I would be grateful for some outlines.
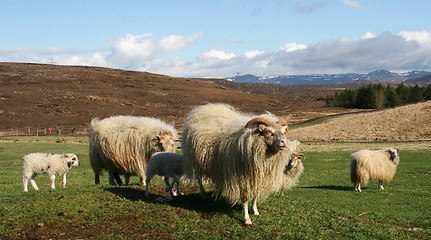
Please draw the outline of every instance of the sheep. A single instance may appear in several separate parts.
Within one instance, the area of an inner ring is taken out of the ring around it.
[[[251,199],[254,215],[259,215],[256,201],[265,199],[269,194],[279,191],[283,181],[285,163],[289,156],[286,137],[287,131],[287,121],[278,119],[275,115],[268,113],[258,116],[251,116],[240,113],[230,105],[222,104],[207,104],[195,108],[187,114],[184,122],[182,140],[183,138],[184,169],[187,179],[197,179],[200,187],[200,194],[204,196],[205,192],[201,181],[210,180],[215,184],[217,197],[223,197],[234,205],[240,198],[243,206],[243,224],[252,225],[248,210],[248,200]]]
[[[161,120],[149,117],[121,116],[114,116],[103,120],[93,119],[90,126],[89,143],[89,157],[90,163],[95,174],[95,184],[100,184],[100,174],[106,169],[110,174],[110,184],[115,185],[114,177],[118,184],[122,186],[123,182],[119,176],[121,174],[126,176],[126,183],[130,175],[140,176],[140,184],[144,184],[146,166],[151,155],[157,152],[175,152],[176,147],[177,133],[176,129],[171,125],[167,124]]]
[[[287,147],[290,151],[294,152],[292,151],[295,151],[300,144],[301,143],[297,140],[291,141],[287,140]]]
[[[72,153],[64,154],[40,153],[33,153],[26,155],[22,158],[23,174],[23,182],[24,192],[28,192],[28,181],[30,181],[31,185],[35,190],[40,190],[36,184],[35,179],[37,174],[48,173],[51,181],[51,188],[55,190],[55,175],[63,175],[62,187],[65,188],[66,184],[66,175],[73,165],[74,166],[78,167],[80,164],[78,159],[76,155]]]
[[[367,184],[369,180],[379,180],[378,189],[384,189],[383,185],[383,181],[390,182],[393,178],[396,172],[400,159],[397,148],[383,148],[383,149],[374,151],[368,150],[361,150],[352,154],[350,158],[351,166],[351,181],[354,185],[355,191],[361,192],[361,188],[360,183],[363,182]]]
[[[163,176],[166,184],[166,192],[170,192],[171,196],[182,195],[180,188],[180,178],[183,174],[183,156],[179,154],[175,153],[167,152],[159,152],[151,156],[149,162],[147,166],[146,175],[146,186],[145,195],[148,196],[149,194],[149,187],[151,179],[155,175]],[[173,191],[173,187],[177,182],[177,191],[175,192]],[[173,182],[170,184],[170,178],[173,178]]]
[[[281,190],[281,194],[283,194],[284,190],[288,190],[290,189],[298,183],[300,175],[301,175],[304,169],[303,163],[302,163],[301,159],[305,161],[305,154],[301,153],[292,152],[290,156],[289,160],[286,164],[284,170],[285,177],[284,180]]]

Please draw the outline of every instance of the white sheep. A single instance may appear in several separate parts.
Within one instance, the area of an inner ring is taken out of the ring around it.
[[[259,116],[244,115],[228,105],[222,104],[207,104],[194,109],[186,116],[183,129],[183,141],[184,167],[185,175],[190,179],[198,179],[201,195],[204,195],[205,191],[202,185],[202,180],[211,180],[215,185],[217,195],[226,198],[229,202],[234,203],[241,199],[243,206],[243,221],[247,226],[252,224],[248,211],[248,200],[252,198],[252,208],[255,215],[259,215],[256,201],[264,199],[271,193],[279,191],[283,182],[283,171],[290,152],[287,148],[287,122],[269,113]]]
[[[183,156],[179,154],[175,153],[167,152],[160,152],[151,156],[149,162],[147,166],[146,175],[146,186],[145,195],[148,196],[149,194],[149,187],[151,179],[155,175],[164,176],[164,180],[166,184],[165,192],[170,192],[171,196],[182,195],[180,188],[180,178],[183,174]],[[175,192],[172,190],[176,182],[177,186],[177,191]],[[170,178],[173,178],[173,183],[170,182]]]
[[[282,187],[281,188],[281,194],[283,194],[285,190],[289,190],[299,182],[299,178],[303,172],[304,171],[304,167],[302,161],[305,160],[305,154],[301,153],[292,152],[288,161],[286,165],[285,164],[284,172],[285,176]]]
[[[379,180],[378,188],[383,190],[383,181],[390,182],[393,178],[396,172],[400,160],[398,152],[398,149],[392,148],[382,148],[384,149],[374,151],[368,150],[361,150],[357,152],[352,154],[350,158],[351,166],[351,180],[354,185],[355,191],[361,192],[361,188],[360,183],[363,182],[367,184],[369,180]]]
[[[290,151],[294,152],[292,151],[296,151],[297,148],[300,144],[301,143],[297,140],[295,140],[291,141],[287,140],[287,147]]]
[[[148,117],[122,116],[114,116],[103,120],[93,119],[90,126],[89,143],[89,157],[90,163],[95,174],[95,184],[101,183],[99,177],[103,170],[107,170],[114,177],[118,184],[122,185],[122,181],[119,175],[125,175],[127,180],[130,175],[139,176],[141,184],[144,184],[146,166],[151,155],[157,152],[175,152],[177,136],[177,132],[173,126],[167,124],[161,120]],[[115,184],[110,177],[110,185]]]
[[[76,155],[72,153],[64,154],[38,153],[33,153],[26,155],[22,158],[23,174],[23,182],[24,192],[28,192],[28,180],[31,184],[35,190],[39,190],[36,184],[35,179],[37,174],[48,173],[51,181],[51,188],[55,190],[55,175],[63,175],[63,180],[62,185],[64,189],[66,185],[66,175],[72,166],[79,166],[80,164]]]

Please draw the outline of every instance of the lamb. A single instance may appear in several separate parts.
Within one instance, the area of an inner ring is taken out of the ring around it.
[[[284,190],[288,190],[290,189],[297,184],[302,173],[304,169],[303,163],[302,163],[301,159],[305,161],[305,154],[301,153],[292,152],[290,156],[289,160],[285,166],[284,171],[285,176],[283,184],[281,190],[281,194],[283,194]]]
[[[148,196],[149,194],[149,187],[151,179],[155,175],[163,176],[166,184],[166,192],[170,192],[171,196],[182,195],[180,188],[180,178],[183,174],[183,156],[179,154],[175,153],[167,152],[160,152],[151,156],[149,162],[147,166],[146,175],[146,186],[145,195]],[[175,192],[173,191],[173,187],[177,182],[177,191]],[[170,178],[173,178],[173,182],[170,184]]]
[[[266,198],[271,193],[279,191],[284,179],[283,171],[290,152],[287,148],[287,121],[278,119],[275,115],[268,113],[258,116],[243,115],[231,106],[223,104],[207,104],[196,108],[189,112],[185,119],[182,138],[183,138],[184,170],[187,178],[198,180],[201,195],[206,195],[202,184],[203,180],[211,180],[216,186],[216,196],[223,197],[234,204],[240,199],[243,204],[243,224],[252,225],[248,210],[248,202],[251,198],[254,215],[259,215],[256,202]]]
[[[167,124],[161,120],[149,117],[121,116],[114,116],[103,120],[93,119],[90,126],[89,143],[89,157],[90,163],[95,174],[95,184],[100,184],[100,176],[103,170],[107,170],[113,177],[110,177],[110,184],[115,186],[114,176],[116,181],[120,185],[123,183],[119,175],[125,175],[127,182],[130,175],[140,176],[140,183],[144,184],[146,166],[151,155],[157,152],[175,152],[177,136],[177,132],[173,126]]]
[[[396,172],[400,159],[397,148],[383,148],[383,149],[374,151],[368,150],[361,150],[357,152],[352,154],[350,158],[351,166],[351,180],[354,185],[355,191],[361,192],[361,188],[360,183],[363,182],[367,184],[369,180],[379,180],[378,189],[384,189],[383,185],[383,181],[390,182],[393,178]]]
[[[62,185],[64,189],[66,185],[66,175],[73,166],[79,167],[80,163],[76,155],[72,153],[64,154],[40,153],[33,153],[26,155],[22,158],[23,174],[23,182],[24,192],[28,192],[28,181],[30,181],[31,185],[35,190],[40,190],[36,184],[35,179],[37,174],[48,173],[51,181],[51,188],[55,190],[55,175],[63,175],[63,180]]]

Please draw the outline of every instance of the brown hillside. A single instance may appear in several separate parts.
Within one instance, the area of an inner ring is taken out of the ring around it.
[[[291,94],[272,94],[268,95],[252,94],[246,91],[227,88],[207,79],[203,80],[184,78],[177,78],[143,72],[126,71],[106,68],[78,66],[64,66],[40,64],[10,63],[0,63],[0,118],[1,122],[0,131],[6,134],[10,134],[12,129],[18,129],[22,133],[27,132],[29,127],[33,132],[37,130],[42,131],[50,127],[55,131],[60,130],[64,133],[69,132],[72,126],[82,132],[88,129],[91,119],[95,117],[103,118],[116,115],[150,116],[160,118],[168,122],[175,122],[176,126],[180,127],[186,113],[195,106],[211,102],[221,102],[233,105],[243,111],[251,113],[261,113],[267,110],[277,115],[292,116],[294,121],[297,114],[299,122],[304,116],[295,112],[305,109],[309,112],[326,115],[328,110],[338,112],[345,110],[339,109],[326,109],[322,112],[323,101],[316,101],[316,95],[305,93],[299,95]]]
[[[351,114],[329,119],[320,123],[305,127],[293,129],[289,132],[291,138],[306,140],[367,140],[371,141],[400,140],[404,140],[431,139],[431,101],[420,103],[385,110],[372,112]]]
[[[268,111],[280,116],[287,117],[291,124],[316,118],[359,111],[336,108],[326,108],[323,100],[328,91],[335,90],[333,86],[293,86],[279,89],[281,93],[273,94],[273,86],[255,84],[249,86],[243,84],[241,88],[219,85],[225,81],[206,79],[177,78],[143,72],[127,71],[106,68],[78,66],[64,66],[41,64],[9,63],[0,63],[0,133],[5,136],[17,131],[21,134],[27,133],[29,128],[33,135],[37,130],[41,133],[50,126],[56,134],[59,129],[64,133],[70,133],[71,128],[75,127],[79,133],[87,133],[92,117],[103,118],[116,115],[150,116],[160,118],[168,122],[172,122],[181,130],[183,118],[193,107],[210,102],[220,102],[230,104],[244,112],[258,114]],[[376,112],[347,115],[325,121],[314,126],[292,129],[289,133],[289,139],[315,140],[340,139],[400,139],[418,139],[431,138],[429,124],[431,120],[430,108],[431,102]],[[262,94],[256,94],[253,89],[260,89]]]

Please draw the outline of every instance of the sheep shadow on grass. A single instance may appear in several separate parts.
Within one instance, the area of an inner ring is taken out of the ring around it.
[[[242,208],[241,204],[232,205],[222,198],[215,198],[213,192],[207,192],[206,197],[203,197],[197,192],[184,191],[184,195],[171,197],[173,200],[161,202],[157,201],[158,198],[162,197],[166,194],[163,190],[157,191],[153,195],[150,191],[150,196],[145,196],[145,189],[139,188],[132,186],[121,186],[115,187],[107,187],[104,189],[120,197],[133,201],[144,201],[142,202],[165,204],[174,207],[176,207],[200,213],[203,218],[207,219],[215,217],[215,215],[222,214],[234,219],[237,219],[240,223],[242,220]]]

